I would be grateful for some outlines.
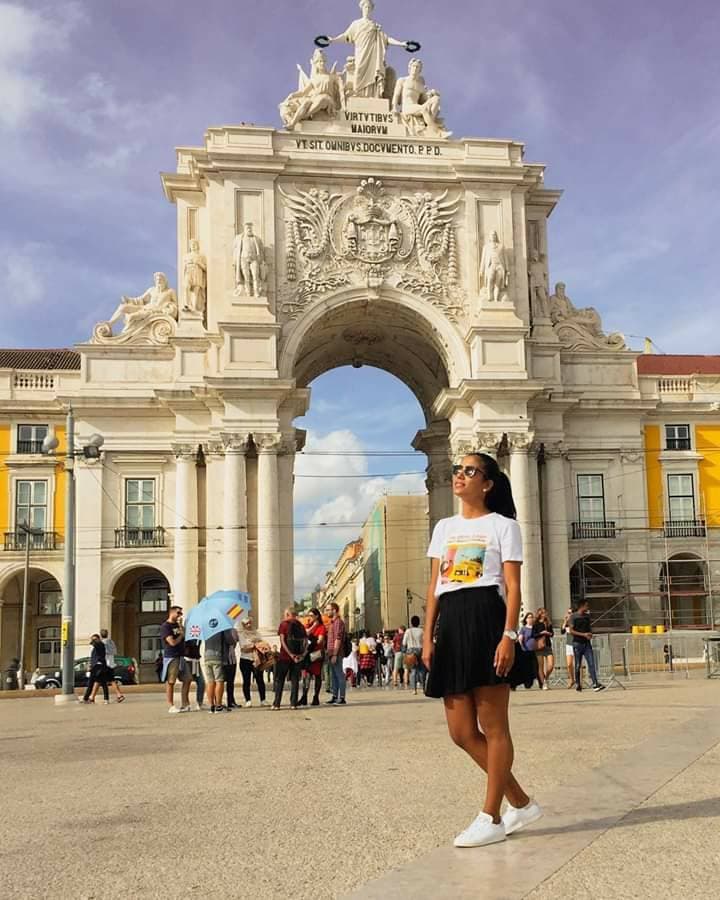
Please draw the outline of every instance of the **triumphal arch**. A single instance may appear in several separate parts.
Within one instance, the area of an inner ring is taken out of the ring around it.
[[[451,458],[473,447],[497,454],[511,475],[526,540],[525,591],[540,601],[543,579],[567,604],[568,536],[555,526],[546,533],[544,577],[536,451],[542,443],[547,481],[553,490],[564,492],[563,455],[567,411],[575,401],[569,383],[604,381],[621,393],[631,391],[633,358],[618,335],[605,335],[596,311],[574,307],[562,285],[549,289],[547,223],[561,193],[544,186],[544,166],[527,161],[522,142],[453,136],[444,118],[453,98],[440,96],[422,62],[419,35],[392,37],[375,20],[373,3],[362,2],[359,17],[337,35],[319,35],[296,70],[288,63],[288,94],[278,99],[277,127],[238,125],[208,128],[202,145],[177,149],[177,170],[161,176],[166,198],[177,207],[177,288],[160,272],[143,295],[124,298],[81,348],[82,366],[76,406],[115,449],[115,467],[144,468],[143,457],[156,451],[164,482],[164,510],[174,533],[166,564],[174,597],[186,605],[213,588],[246,586],[257,599],[260,627],[276,627],[282,605],[293,598],[293,465],[305,437],[292,423],[309,408],[311,380],[333,367],[373,365],[394,374],[411,388],[424,410],[426,425],[412,445],[426,454],[431,522],[452,512]]]

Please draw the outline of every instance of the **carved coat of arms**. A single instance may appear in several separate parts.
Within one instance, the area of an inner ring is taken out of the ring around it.
[[[369,178],[362,181],[354,193],[347,195],[316,189],[289,193],[279,190],[291,215],[286,223],[286,290],[281,309],[287,318],[296,317],[313,297],[346,285],[363,284],[371,291],[376,291],[385,283],[420,295],[442,308],[453,319],[464,305],[458,275],[457,247],[453,222],[460,200],[448,198],[448,190],[437,196],[426,193],[404,196],[388,193],[380,180]]]

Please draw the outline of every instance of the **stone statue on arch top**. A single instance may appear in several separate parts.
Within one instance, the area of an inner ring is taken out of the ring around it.
[[[389,45],[411,50],[419,48],[417,44],[393,38],[384,32],[381,26],[371,18],[376,4],[371,0],[360,0],[361,17],[352,22],[344,32],[334,37],[328,37],[329,43],[351,42],[354,47],[353,95],[358,97],[383,98],[386,94],[386,50]]]
[[[235,293],[238,296],[242,294],[258,297],[263,295],[263,290],[267,277],[267,270],[264,247],[262,241],[254,232],[254,224],[248,221],[243,227],[242,232],[235,237],[233,248],[233,260],[236,286]]]
[[[292,93],[281,103],[279,108],[281,117],[286,127],[290,129],[294,128],[299,122],[314,118],[322,113],[327,118],[333,118],[345,103],[345,91],[342,79],[335,71],[335,66],[328,71],[326,54],[318,48],[311,59],[311,73],[309,78],[299,65],[299,89]]]
[[[399,111],[400,117],[411,135],[448,139],[451,133],[445,130],[443,121],[440,116],[440,96],[438,91],[427,88],[422,72],[423,64],[421,60],[412,58],[408,66],[408,75],[397,80],[391,106],[393,110]]]
[[[550,319],[550,309],[548,293],[548,277],[545,262],[537,249],[532,249],[528,266],[528,274],[532,315],[534,319]]]

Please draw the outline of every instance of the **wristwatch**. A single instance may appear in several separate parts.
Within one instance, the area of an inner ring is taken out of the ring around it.
[[[507,637],[514,642],[518,640],[518,632],[512,629],[508,629],[503,632],[503,636]]]

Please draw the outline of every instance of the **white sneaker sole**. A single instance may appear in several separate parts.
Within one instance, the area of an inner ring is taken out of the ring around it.
[[[504,832],[481,839],[466,838],[461,835],[457,836],[454,841],[454,847],[459,848],[474,848],[502,842],[506,839],[506,835]]]
[[[537,808],[532,814],[522,821],[517,822],[514,826],[508,827],[506,824],[505,829],[506,836],[508,836],[520,830],[525,827],[538,821],[543,815],[542,809]]]

